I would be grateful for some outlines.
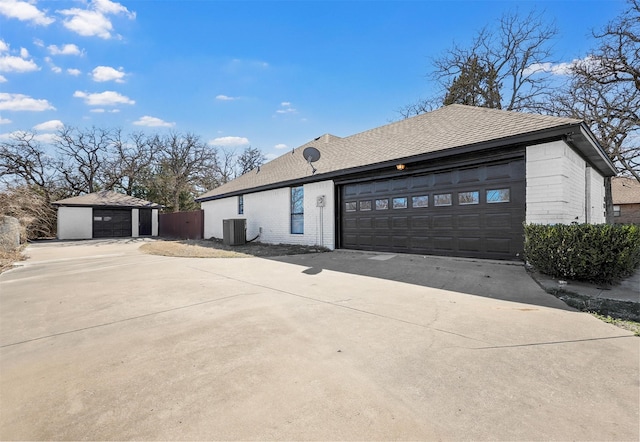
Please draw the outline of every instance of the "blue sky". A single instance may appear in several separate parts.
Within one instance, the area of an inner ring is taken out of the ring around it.
[[[560,33],[553,46],[557,63],[583,58],[594,43],[589,31],[600,28],[626,8],[624,0],[474,1],[217,1],[209,0],[119,1],[102,0],[42,1],[0,0],[0,138],[19,130],[36,130],[45,140],[62,124],[78,127],[120,128],[126,133],[141,131],[149,133],[192,132],[214,145],[241,149],[251,144],[272,158],[325,133],[347,136],[397,120],[400,107],[435,92],[427,77],[431,61],[455,42],[465,46],[482,26],[493,24],[506,10],[526,13],[534,7],[557,25]]]

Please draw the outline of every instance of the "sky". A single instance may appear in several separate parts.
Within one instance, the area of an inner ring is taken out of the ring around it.
[[[125,133],[194,133],[210,144],[240,151],[248,146],[260,149],[270,160],[325,133],[346,137],[400,119],[399,108],[438,91],[427,77],[433,60],[455,44],[466,46],[481,27],[495,25],[503,13],[517,11],[524,15],[534,8],[557,26],[560,33],[553,43],[557,65],[585,57],[596,45],[590,31],[600,29],[626,8],[625,0],[449,1],[319,1],[109,0],[0,0],[0,139],[16,131],[36,131],[44,143],[63,125],[81,128],[119,128]]]

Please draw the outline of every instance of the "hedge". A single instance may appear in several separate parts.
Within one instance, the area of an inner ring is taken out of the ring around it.
[[[525,226],[525,256],[527,261],[539,271],[551,276],[597,283],[612,283],[631,275],[640,264],[640,225],[610,225],[606,224],[596,225],[587,224],[557,225],[547,225],[529,224]]]

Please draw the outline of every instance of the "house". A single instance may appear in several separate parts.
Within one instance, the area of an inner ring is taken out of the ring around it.
[[[616,177],[612,179],[611,186],[614,215],[613,219],[614,223],[619,224],[631,223],[640,224],[640,182],[633,178],[621,177]]]
[[[57,239],[80,239],[126,237],[153,236],[158,236],[158,217],[160,205],[141,199],[111,191],[101,191],[52,202],[57,208]]]
[[[247,238],[259,237],[261,242],[301,244],[360,250],[505,259],[519,259],[523,250],[523,223],[605,223],[605,177],[615,176],[615,168],[584,122],[578,120],[451,104],[435,111],[342,138],[327,133],[199,197],[205,218],[204,237],[223,238],[223,219],[246,218]]]

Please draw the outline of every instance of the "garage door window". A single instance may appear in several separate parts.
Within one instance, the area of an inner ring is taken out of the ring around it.
[[[389,203],[388,199],[377,199],[376,202],[375,209],[378,210],[384,210],[388,209],[389,205]]]
[[[360,211],[370,211],[372,207],[370,199],[366,201],[360,201]]]
[[[468,205],[479,204],[479,192],[477,191],[471,191],[469,192],[459,192],[458,195],[458,204],[461,205]]]
[[[407,198],[405,197],[402,197],[398,198],[393,198],[393,209],[403,209],[407,208],[408,202]]]
[[[345,205],[345,210],[348,212],[353,212],[357,210],[357,203],[354,201],[350,201],[352,202],[346,202]]]
[[[434,205],[437,206],[451,206],[452,204],[452,196],[449,192],[448,194],[438,194],[434,195]]]
[[[501,203],[510,202],[510,190],[507,188],[503,189],[491,189],[486,191],[486,197],[487,203]]]
[[[428,203],[429,199],[427,194],[423,196],[416,196],[412,197],[412,207],[415,208],[421,208],[428,207]]]

